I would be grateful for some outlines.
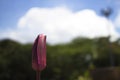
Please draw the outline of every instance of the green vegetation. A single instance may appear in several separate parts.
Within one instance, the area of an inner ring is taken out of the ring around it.
[[[117,40],[117,41],[110,44],[108,38],[102,38],[90,40],[90,39],[81,38],[77,38],[70,42],[71,43],[53,45],[47,44],[47,66],[45,70],[41,72],[41,80],[91,80],[89,70],[96,68],[105,67],[110,67],[110,54],[108,53],[112,52],[114,59],[115,66],[119,67],[120,65],[120,40]],[[0,80],[35,80],[35,72],[31,67],[32,48],[32,44],[24,44],[24,45],[14,41],[5,39],[7,40],[1,40],[0,43]]]

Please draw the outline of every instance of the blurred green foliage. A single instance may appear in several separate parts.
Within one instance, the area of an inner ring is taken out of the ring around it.
[[[91,39],[81,38],[77,38],[73,40],[70,43],[53,45],[47,44],[47,66],[45,70],[41,72],[41,80],[91,80],[89,70],[96,68],[103,67],[110,67],[110,57],[109,52],[112,52],[114,59],[115,66],[120,66],[120,40],[118,40],[110,44],[108,38]],[[7,39],[5,40],[1,40],[0,43],[0,80],[35,80],[35,76],[36,74],[31,67],[32,48],[32,44],[21,44],[17,42]]]

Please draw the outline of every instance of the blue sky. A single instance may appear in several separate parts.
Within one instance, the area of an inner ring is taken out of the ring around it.
[[[74,12],[77,12],[85,9],[89,9],[95,11],[97,15],[102,16],[100,12],[101,10],[102,9],[108,7],[108,6],[112,8],[113,9],[113,13],[111,14],[110,19],[114,22],[116,18],[117,17],[120,10],[119,5],[120,5],[120,1],[118,0],[0,0],[0,31],[4,32],[5,31],[9,30],[10,29],[14,29],[16,28],[20,18],[24,16],[30,9],[35,7],[42,8],[50,8],[59,7],[63,7],[63,6],[68,8],[70,10]],[[119,27],[117,31],[119,31],[120,33],[120,29]]]
[[[1,11],[0,16],[0,28],[4,29],[5,28],[11,27],[15,27],[17,22],[20,17],[24,15],[27,11],[28,10],[33,7],[51,7],[62,6],[66,6],[74,11],[77,11],[83,9],[91,9],[95,10],[100,16],[100,10],[103,8],[105,8],[109,6],[114,10],[114,13],[110,16],[114,18],[112,18],[113,20],[116,15],[117,9],[119,9],[117,4],[115,3],[118,1],[112,0],[0,0],[0,13]],[[112,16],[113,15],[115,16]]]

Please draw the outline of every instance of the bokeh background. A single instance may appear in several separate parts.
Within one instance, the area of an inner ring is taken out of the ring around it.
[[[35,71],[31,68],[32,50],[32,45],[34,41],[38,34],[42,34],[42,33],[47,35],[47,66],[45,70],[41,74],[41,80],[93,80],[95,75],[94,76],[92,72],[95,70],[101,70],[103,75],[107,75],[105,72],[110,69],[115,70],[117,69],[117,71],[109,72],[109,75],[120,75],[119,69],[120,63],[120,0],[0,0],[0,80],[35,80],[35,75],[36,75]],[[117,78],[106,78],[109,80],[120,80]],[[108,12],[109,16],[106,16],[105,12]],[[97,78],[99,78],[101,74],[97,74]],[[100,79],[103,80],[105,79]]]

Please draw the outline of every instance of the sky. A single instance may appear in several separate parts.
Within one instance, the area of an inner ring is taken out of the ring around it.
[[[33,42],[37,36],[38,34],[42,34],[42,33],[47,35],[47,42],[51,44],[64,43],[68,42],[77,37],[84,37],[92,39],[93,38],[106,37],[110,35],[111,35],[111,41],[114,41],[120,38],[120,0],[0,0],[0,39],[4,39],[8,38],[22,43],[26,43]],[[108,19],[104,17],[104,15],[100,12],[104,9],[109,7],[112,9],[112,12]]]

